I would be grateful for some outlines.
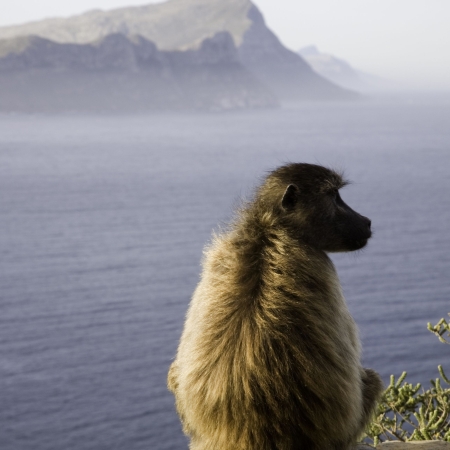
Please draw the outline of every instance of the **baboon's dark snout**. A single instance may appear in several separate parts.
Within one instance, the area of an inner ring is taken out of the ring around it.
[[[361,232],[365,235],[367,239],[371,237],[372,233],[371,228],[371,220],[368,218],[364,216],[360,216],[362,217],[361,228],[360,227]]]

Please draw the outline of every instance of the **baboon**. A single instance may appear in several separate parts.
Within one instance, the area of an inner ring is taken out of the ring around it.
[[[346,305],[336,271],[326,252],[347,252],[363,248],[371,236],[371,222],[344,203],[338,191],[347,183],[339,173],[317,165],[298,163],[283,166],[270,173],[255,193],[254,198],[242,207],[227,230],[215,236],[205,251],[202,276],[191,301],[176,358],[169,370],[168,387],[175,394],[177,408],[185,432],[191,439],[190,450],[348,450],[355,444],[369,420],[382,390],[382,382],[377,372],[361,367],[358,331]]]

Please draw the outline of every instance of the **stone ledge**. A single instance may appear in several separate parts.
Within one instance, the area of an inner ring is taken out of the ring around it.
[[[450,450],[450,442],[436,441],[424,441],[406,442],[393,441],[391,442],[386,442],[381,444],[376,447],[377,450]],[[369,445],[359,444],[354,450],[368,450],[373,447],[367,446]]]
[[[450,443],[441,441],[417,441],[415,442],[410,442],[406,443],[400,442],[389,442],[378,445],[376,449],[385,450],[446,450],[444,449],[450,450]]]

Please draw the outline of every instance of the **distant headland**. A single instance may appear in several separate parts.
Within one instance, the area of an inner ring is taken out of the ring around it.
[[[164,3],[104,11],[94,10],[74,17],[49,19],[16,26],[0,27],[0,111],[136,111],[159,110],[215,110],[274,107],[285,101],[326,100],[352,100],[359,97],[355,92],[341,88],[317,74],[301,56],[283,46],[273,32],[268,29],[261,13],[249,0],[170,0]]]

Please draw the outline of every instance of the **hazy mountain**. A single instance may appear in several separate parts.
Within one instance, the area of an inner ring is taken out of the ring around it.
[[[277,101],[274,95],[242,65],[232,38],[226,31],[205,39],[197,49],[182,51],[160,51],[155,44],[140,36],[127,37],[121,34],[112,34],[90,44],[57,43],[37,36],[21,37],[0,41],[0,110],[19,111],[141,111],[156,109],[222,109],[275,106]]]
[[[356,94],[338,87],[315,73],[307,63],[297,54],[285,48],[274,34],[268,29],[260,12],[249,0],[170,0],[165,3],[123,8],[107,11],[94,10],[74,17],[49,19],[17,26],[0,27],[0,38],[9,38],[27,35],[36,35],[56,42],[68,44],[87,44],[99,40],[113,33],[120,33],[129,37],[139,35],[155,43],[158,49],[167,51],[197,50],[205,40],[225,31],[230,34],[237,48],[242,64],[249,69],[282,100],[323,99],[354,99]]]
[[[379,91],[392,90],[397,87],[394,82],[375,76],[365,73],[354,68],[347,62],[332,55],[320,52],[314,45],[302,48],[298,52],[318,74],[325,78],[342,87],[366,93]]]
[[[317,74],[299,55],[283,46],[274,33],[267,28],[262,15],[253,4],[248,11],[247,16],[252,23],[243,36],[242,43],[239,47],[239,54],[244,65],[250,69],[282,99],[286,101],[310,99],[317,100],[341,99],[345,100],[357,98],[357,94],[340,88]]]

